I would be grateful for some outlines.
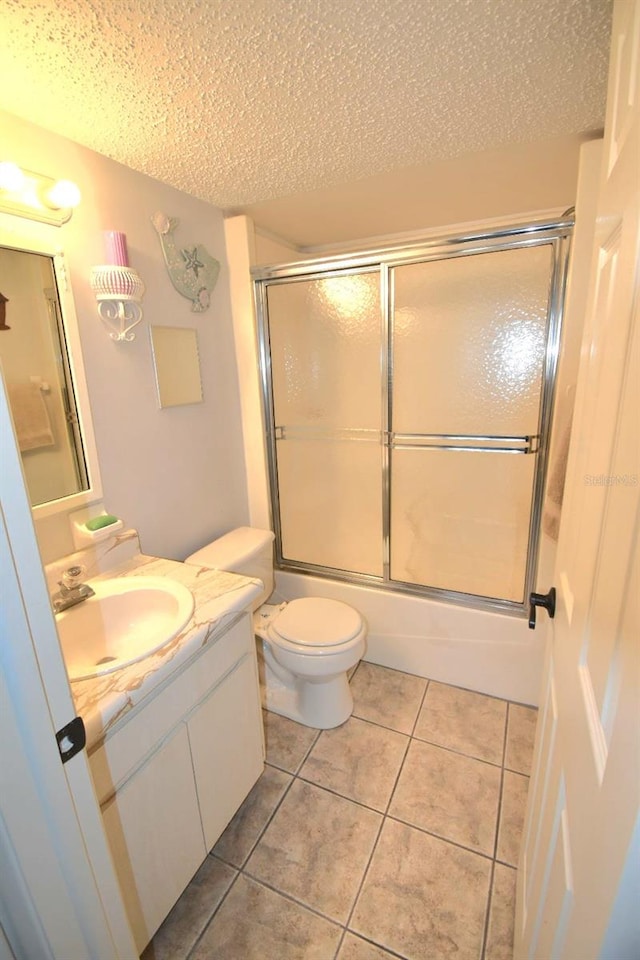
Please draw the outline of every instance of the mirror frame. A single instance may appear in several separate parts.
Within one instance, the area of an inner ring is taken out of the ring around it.
[[[0,246],[50,257],[53,263],[53,269],[57,287],[70,370],[83,446],[83,451],[89,482],[88,489],[59,499],[32,506],[32,514],[35,520],[56,515],[63,515],[102,499],[102,487],[92,418],[74,300],[71,288],[68,262],[60,244],[46,237],[44,232],[52,228],[27,227],[25,223],[16,228],[8,215],[0,214]]]

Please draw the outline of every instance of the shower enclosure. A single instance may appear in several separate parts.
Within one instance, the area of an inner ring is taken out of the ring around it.
[[[572,221],[562,220],[340,258],[333,257],[254,272],[277,563],[279,567],[510,612],[521,612],[534,582],[540,512],[569,244]]]

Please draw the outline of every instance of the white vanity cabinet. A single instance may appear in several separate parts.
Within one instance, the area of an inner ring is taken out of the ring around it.
[[[187,722],[188,732],[206,849],[211,849],[238,808],[238,797],[245,797],[257,779],[256,770],[262,771],[263,759],[263,741],[254,734],[261,728],[261,707],[257,696],[250,700],[245,693],[254,683],[255,664],[251,656],[246,656],[200,706],[194,712]],[[212,738],[211,731],[217,731]]]
[[[200,819],[193,770],[190,762],[187,730],[183,723],[173,734],[134,775],[129,778],[102,810],[104,824],[137,948],[141,952],[180,895],[207,854]]]
[[[254,638],[249,614],[244,614],[228,630],[204,646],[201,653],[174,674],[89,755],[90,764],[108,838],[137,948],[142,952],[262,772],[265,757]]]

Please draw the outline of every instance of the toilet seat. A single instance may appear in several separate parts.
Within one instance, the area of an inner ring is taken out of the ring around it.
[[[310,648],[309,652],[317,651],[321,648],[336,648],[349,643],[362,632],[363,622],[358,612],[345,603],[325,598],[304,598],[290,601],[284,608],[270,623],[269,630],[275,640],[295,645],[299,648]]]

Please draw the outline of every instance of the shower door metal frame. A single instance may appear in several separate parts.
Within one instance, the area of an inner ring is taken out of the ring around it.
[[[547,467],[547,459],[570,246],[574,218],[568,215],[558,220],[521,224],[492,231],[459,234],[344,256],[335,256],[252,270],[257,325],[263,407],[267,446],[271,512],[275,532],[276,568],[400,592],[521,617],[528,612],[528,595],[535,587],[543,493]],[[352,429],[328,430],[306,428],[307,435],[317,440],[377,442],[381,445],[382,493],[382,577],[283,558],[282,547],[276,441],[285,437],[286,425],[275,425],[268,320],[267,290],[269,286],[373,272],[379,273],[381,316],[381,431]],[[547,332],[537,433],[526,437],[394,434],[391,429],[393,421],[392,399],[393,375],[393,292],[390,271],[397,266],[549,244],[553,250],[547,313]],[[410,447],[536,455],[522,602],[482,596],[390,579],[391,499],[391,449]]]

